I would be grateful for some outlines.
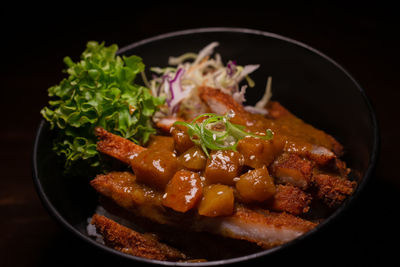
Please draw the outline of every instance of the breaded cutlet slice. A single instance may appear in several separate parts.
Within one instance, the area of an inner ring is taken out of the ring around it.
[[[177,261],[187,259],[186,255],[176,249],[169,246],[158,241],[155,237],[148,234],[141,234],[131,229],[121,225],[114,221],[102,215],[94,214],[92,218],[91,222],[96,228],[97,233],[103,236],[104,241],[107,246],[122,252],[135,256],[149,259],[165,261]]]

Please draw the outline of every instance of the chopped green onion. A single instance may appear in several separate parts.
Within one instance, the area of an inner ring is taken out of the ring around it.
[[[209,154],[208,150],[234,150],[235,152],[239,140],[249,136],[266,140],[271,140],[273,137],[273,132],[268,128],[265,135],[259,135],[245,131],[245,126],[232,123],[229,121],[230,117],[229,113],[223,116],[212,113],[205,113],[197,117],[190,122],[177,121],[173,125],[182,125],[187,127],[190,138],[195,144],[200,146],[209,158]],[[201,122],[197,122],[204,117],[208,117]]]

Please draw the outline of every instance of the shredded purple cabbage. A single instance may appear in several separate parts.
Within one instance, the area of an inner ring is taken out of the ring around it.
[[[231,61],[230,60],[227,64],[226,71],[227,71],[227,75],[230,77],[232,77],[235,73],[237,69],[236,70],[236,65],[237,65],[235,60]]]
[[[176,101],[177,103],[173,103],[173,101],[179,93],[182,93],[181,80],[182,75],[184,74],[184,70],[183,68],[179,68],[176,73],[175,77],[171,80],[167,81],[169,82],[170,98],[166,101],[169,107],[174,107],[179,101],[180,100]]]

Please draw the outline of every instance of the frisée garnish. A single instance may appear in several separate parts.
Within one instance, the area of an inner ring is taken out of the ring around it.
[[[65,57],[64,62],[68,68],[64,71],[69,75],[58,84],[49,88],[48,93],[51,98],[49,105],[41,110],[41,114],[50,124],[50,129],[57,129],[57,137],[53,145],[53,149],[58,155],[62,155],[66,158],[65,165],[66,169],[70,168],[75,161],[85,160],[92,166],[99,166],[99,153],[96,149],[96,143],[97,139],[94,133],[94,128],[98,126],[139,144],[145,144],[151,134],[156,132],[152,125],[151,119],[158,106],[164,103],[164,98],[154,97],[148,88],[134,83],[136,75],[144,71],[144,65],[140,57],[133,55],[128,57],[115,55],[119,47],[115,44],[109,46],[93,41],[89,41],[78,62],[73,62],[70,57]]]

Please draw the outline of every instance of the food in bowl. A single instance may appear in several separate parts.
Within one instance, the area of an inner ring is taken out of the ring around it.
[[[105,64],[98,73],[87,69],[85,78],[94,80],[91,86],[74,88],[73,82],[66,97],[72,99],[66,107],[71,109],[71,102],[76,102],[79,110],[94,108],[98,115],[102,112],[108,114],[97,119],[80,117],[72,112],[65,118],[65,124],[78,122],[89,127],[84,130],[97,138],[97,144],[87,137],[85,145],[96,150],[95,154],[104,160],[105,155],[121,162],[128,167],[123,170],[109,170],[96,176],[90,183],[98,193],[128,212],[160,224],[174,226],[186,231],[203,231],[252,242],[266,249],[288,242],[313,229],[322,218],[315,215],[313,206],[323,204],[327,210],[337,208],[354,190],[357,183],[348,179],[349,170],[340,158],[343,153],[343,146],[331,136],[302,121],[276,101],[271,101],[271,78],[261,100],[255,106],[244,106],[246,86],[238,87],[245,78],[250,87],[255,85],[248,75],[257,69],[258,65],[240,66],[233,61],[223,64],[220,56],[211,57],[218,43],[212,43],[197,54],[188,53],[180,57],[169,59],[172,66],[165,68],[152,68],[158,75],[151,80],[144,79],[147,88],[140,86],[131,87],[122,94],[117,92],[119,81],[124,86],[133,79],[124,80],[133,68],[140,65],[137,59],[125,58],[128,68],[121,67],[116,73],[121,76],[115,80],[106,78],[109,65]],[[150,236],[141,234],[99,214],[94,214],[89,227],[96,227],[96,233],[105,244],[123,252],[137,256],[161,260],[193,260],[190,255],[186,255]],[[95,91],[101,77],[105,83],[112,81],[112,86],[104,87],[103,95],[98,93],[88,94],[84,90]],[[48,108],[44,112],[48,120],[52,122],[58,113]],[[106,111],[98,104],[105,96],[111,103]],[[82,98],[76,97],[75,91],[85,92]],[[83,60],[89,60],[93,53],[87,52]],[[143,97],[130,98],[129,93],[136,96],[140,93]],[[121,99],[117,106],[117,113],[112,105]],[[71,137],[75,132],[71,131],[64,136]],[[136,104],[138,98],[142,106]]]

